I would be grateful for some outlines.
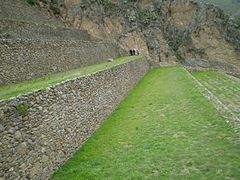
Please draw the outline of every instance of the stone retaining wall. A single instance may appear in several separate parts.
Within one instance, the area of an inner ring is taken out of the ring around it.
[[[69,158],[73,155],[73,154],[93,133],[101,124],[113,111],[118,104],[145,74],[149,67],[145,58],[123,64],[116,67],[72,80],[64,82],[52,87],[8,100],[0,102],[0,179],[48,179],[55,170]]]
[[[192,59],[187,59],[183,64],[183,65],[189,72],[202,71],[216,70],[219,71],[229,74],[233,76],[239,77],[240,75],[240,69],[236,65],[228,63],[221,61],[214,60]]]
[[[0,0],[0,19],[10,19],[20,21],[36,22],[40,24],[48,24],[54,26],[59,26],[64,27],[64,25],[62,22],[55,18],[49,16],[47,10],[43,9],[41,9],[37,6],[32,6],[27,3],[27,0]]]
[[[86,41],[90,41],[91,37],[90,36],[86,30],[73,29],[62,27],[57,27],[51,26],[44,24],[39,24],[31,22],[32,23],[20,21],[6,20],[1,20],[0,18],[0,38],[13,39],[21,38],[22,39],[39,39],[44,40],[42,39],[51,40],[78,40],[82,41],[82,40]]]
[[[56,72],[65,71],[76,68],[91,65],[100,62],[109,58],[114,58],[119,57],[122,51],[115,44],[111,43],[98,42],[82,41],[56,41],[36,40],[30,39],[26,40],[20,39],[15,40],[11,39],[0,39],[0,85],[12,83],[16,83],[22,81],[31,79],[49,74]]]

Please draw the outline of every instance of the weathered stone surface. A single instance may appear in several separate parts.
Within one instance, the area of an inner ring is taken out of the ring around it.
[[[20,131],[17,131],[15,134],[15,138],[17,139],[21,139],[22,137],[22,135]]]
[[[0,124],[0,132],[3,132],[5,130],[4,126]]]
[[[27,143],[25,142],[21,143],[17,148],[18,149],[16,149],[19,154],[23,155],[27,153],[28,149]]]
[[[41,171],[41,163],[40,162],[36,162],[38,163],[34,164],[30,171],[30,176],[33,177],[34,176]]]
[[[42,162],[45,163],[49,161],[49,157],[45,155],[43,155],[42,158]]]
[[[110,115],[118,104],[144,75],[147,71],[149,66],[145,57],[139,60],[132,61],[104,71],[67,81],[43,90],[0,102],[1,109],[11,109],[13,105],[24,103],[30,106],[28,114],[23,117],[14,110],[4,112],[1,118],[0,147],[0,177],[7,179],[48,179],[51,174],[64,162],[71,157],[74,153],[93,133],[96,129],[100,127],[102,122]]]

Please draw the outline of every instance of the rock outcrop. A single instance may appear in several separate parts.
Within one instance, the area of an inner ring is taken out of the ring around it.
[[[87,30],[89,34],[98,39],[110,39],[115,41],[123,48],[127,51],[130,47],[137,48],[143,53],[149,56],[152,65],[162,65],[175,64],[177,61],[191,68],[212,68],[222,70],[230,73],[237,74],[240,72],[240,61],[239,57],[240,51],[240,33],[238,25],[227,15],[224,14],[222,10],[212,5],[199,4],[193,1],[183,0],[179,1],[173,0],[142,0],[138,1],[134,0],[100,0],[96,1],[84,0],[60,0],[53,3],[46,3],[46,1],[40,0],[43,7],[48,8],[49,13],[54,14],[50,7],[55,6],[61,13],[55,16],[60,16],[64,23],[82,30]]]

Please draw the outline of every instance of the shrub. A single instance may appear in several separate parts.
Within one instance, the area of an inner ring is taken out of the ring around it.
[[[37,0],[27,0],[27,2],[31,5],[36,5],[37,4]]]
[[[16,105],[15,108],[18,113],[23,116],[26,116],[28,113],[29,105],[23,103],[23,104]]]
[[[141,12],[140,10],[138,14],[140,22],[141,22],[145,24],[149,24],[157,19],[156,15],[152,12],[149,10],[142,10]]]
[[[236,24],[238,25],[238,29],[240,29],[240,16],[236,16],[235,19]]]
[[[180,52],[176,51],[175,50],[175,55],[177,59],[177,62],[182,63],[186,62],[185,61],[185,60],[181,54]]]
[[[112,12],[113,13],[118,11],[118,6],[110,1],[104,1],[103,3],[105,11]]]

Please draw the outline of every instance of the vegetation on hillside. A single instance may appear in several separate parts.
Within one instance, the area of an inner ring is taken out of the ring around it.
[[[197,1],[206,3],[210,3],[214,4],[218,6],[226,12],[231,15],[238,16],[240,16],[240,0],[197,0]]]
[[[209,3],[213,4],[219,7],[223,10],[229,15],[235,18],[235,22],[237,23],[239,27],[238,27],[240,30],[240,0],[197,0],[198,2]]]
[[[31,5],[36,5],[37,4],[37,0],[25,0]]]

